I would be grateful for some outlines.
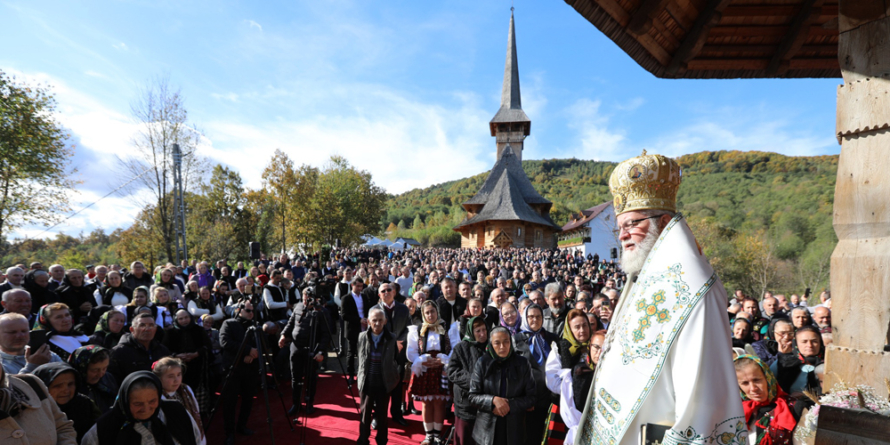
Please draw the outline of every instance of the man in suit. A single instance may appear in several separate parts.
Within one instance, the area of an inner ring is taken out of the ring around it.
[[[461,297],[457,293],[457,286],[455,280],[450,277],[446,277],[441,281],[442,295],[436,301],[439,311],[440,316],[445,323],[446,329],[450,327],[452,322],[456,320],[465,312],[467,305],[467,300]]]
[[[396,361],[398,368],[399,382],[391,394],[390,412],[393,420],[404,427],[407,423],[403,417],[402,396],[402,381],[401,377],[404,373],[404,367],[407,362],[406,353],[406,343],[408,332],[408,328],[411,324],[410,311],[406,305],[395,300],[395,285],[391,283],[384,283],[379,286],[379,301],[374,307],[382,310],[386,318],[386,330],[391,333],[396,341]]]
[[[347,367],[347,375],[354,379],[355,377],[355,360],[357,353],[357,344],[359,334],[367,328],[367,312],[371,306],[362,294],[364,283],[361,278],[355,278],[352,283],[352,292],[348,295],[342,297],[341,316],[344,326],[344,332],[346,343]]]
[[[54,291],[63,284],[63,280],[65,276],[65,269],[62,265],[58,264],[54,264],[49,268],[50,278],[47,288],[50,291]]]
[[[6,281],[0,287],[0,296],[3,292],[14,289],[23,289],[24,272],[21,268],[17,267],[9,267],[6,272]]]

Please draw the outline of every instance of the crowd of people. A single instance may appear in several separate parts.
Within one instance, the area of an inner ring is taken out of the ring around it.
[[[360,248],[305,256],[266,258],[229,265],[226,261],[167,264],[150,270],[138,260],[129,265],[14,265],[0,275],[3,312],[0,316],[0,401],[1,429],[32,444],[101,444],[124,443],[205,444],[208,415],[220,401],[227,445],[253,433],[248,424],[263,359],[277,378],[291,378],[292,415],[313,415],[318,372],[328,368],[329,352],[338,352],[345,362],[345,376],[356,384],[360,401],[359,444],[369,444],[373,428],[377,445],[387,443],[389,422],[407,425],[406,414],[420,414],[426,435],[422,445],[437,445],[452,437],[455,445],[571,444],[626,278],[617,261],[568,252],[537,249],[416,249],[393,251]],[[810,403],[803,391],[820,394],[825,345],[831,341],[830,294],[821,294],[822,304],[811,308],[802,297],[767,294],[754,300],[739,290],[726,305],[733,339],[726,352],[733,355],[745,415],[759,443],[788,443],[800,412]]]

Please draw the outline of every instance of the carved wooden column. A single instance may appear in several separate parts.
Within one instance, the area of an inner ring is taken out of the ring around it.
[[[886,397],[888,391],[884,378],[890,378],[890,353],[884,352],[890,333],[890,6],[883,0],[841,0],[839,7],[839,60],[845,84],[838,87],[837,104],[837,135],[842,147],[838,169],[833,220],[839,243],[831,258],[831,276],[833,336],[834,343],[827,351],[825,388],[829,389],[840,379],[848,383],[868,383]]]

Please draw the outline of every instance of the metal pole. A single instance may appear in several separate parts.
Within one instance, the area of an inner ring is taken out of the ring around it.
[[[184,200],[181,168],[182,162],[182,153],[179,144],[173,144],[173,150],[172,150],[174,165],[173,171],[174,187],[174,223],[176,243],[176,261],[178,265],[183,260],[188,261],[186,238],[185,213],[185,204]]]

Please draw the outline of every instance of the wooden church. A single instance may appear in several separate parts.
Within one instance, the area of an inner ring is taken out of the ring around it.
[[[497,160],[480,190],[474,197],[462,204],[467,213],[466,217],[454,230],[461,233],[461,248],[503,247],[533,247],[555,249],[557,243],[555,234],[561,230],[550,217],[552,203],[537,192],[522,168],[521,163],[524,139],[529,135],[531,122],[521,107],[517,54],[516,50],[514,20],[511,13],[506,62],[500,108],[490,123],[491,135],[496,138]]]

